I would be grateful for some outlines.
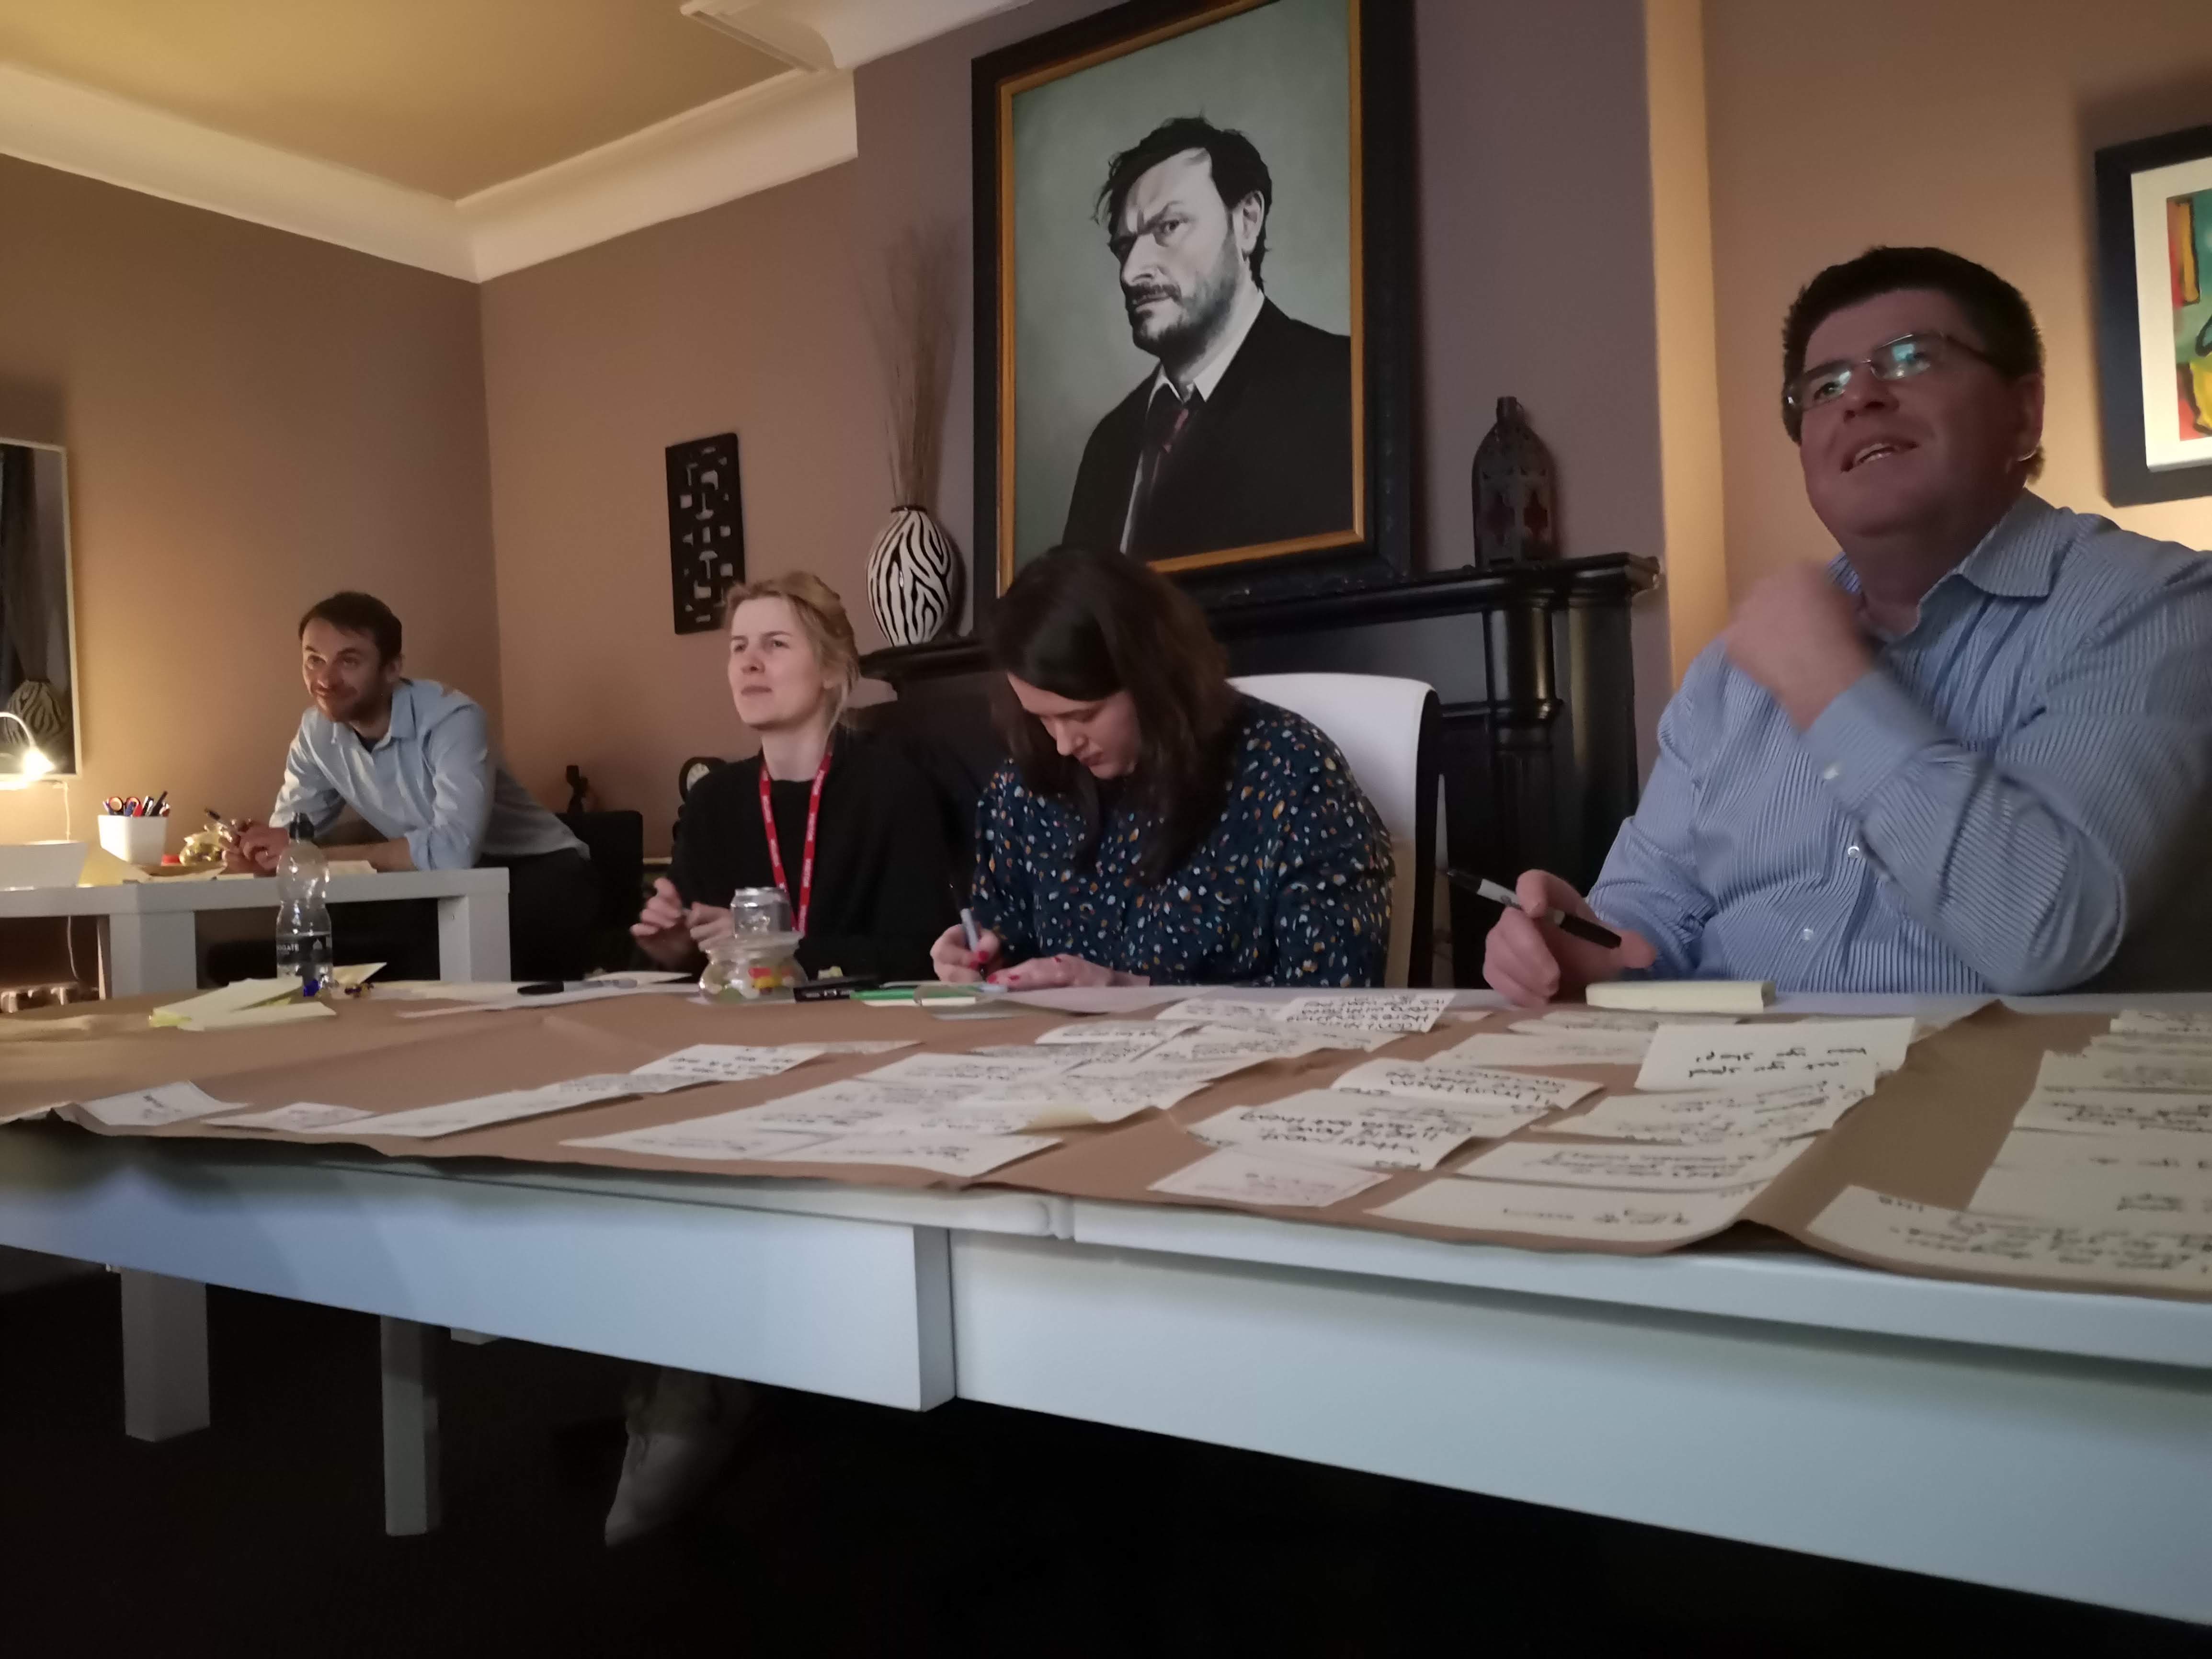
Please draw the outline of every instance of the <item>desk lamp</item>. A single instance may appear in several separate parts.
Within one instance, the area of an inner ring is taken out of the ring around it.
[[[21,789],[53,771],[53,763],[37,744],[35,736],[24,720],[11,711],[0,709],[0,721],[10,721],[21,729],[26,744],[16,770],[11,773],[0,772],[0,790]]]

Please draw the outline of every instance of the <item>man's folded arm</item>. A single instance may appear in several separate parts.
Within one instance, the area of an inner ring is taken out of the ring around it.
[[[1803,736],[1824,784],[1861,830],[1863,842],[1913,915],[1999,991],[2021,994],[2060,990],[2090,979],[2111,962],[2132,922],[2152,912],[2172,880],[2181,840],[2202,833],[2212,788],[2212,574],[2190,574],[2125,607],[2057,667],[2039,709],[1986,757],[1960,741],[1880,669],[1869,672],[1827,707]]]

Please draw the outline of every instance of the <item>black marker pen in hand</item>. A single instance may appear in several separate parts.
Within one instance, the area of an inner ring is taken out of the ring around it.
[[[1571,936],[1604,949],[1617,949],[1624,943],[1620,935],[1598,923],[1554,907],[1547,913],[1528,913]],[[1503,885],[1452,867],[1445,872],[1452,883],[1504,908],[1518,909],[1522,908],[1516,894]]]

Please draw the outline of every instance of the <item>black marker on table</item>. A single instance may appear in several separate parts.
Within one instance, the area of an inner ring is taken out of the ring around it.
[[[1617,948],[1623,943],[1620,935],[1598,923],[1555,908],[1536,918],[1547,921],[1571,936],[1607,949]],[[1453,883],[1506,908],[1522,908],[1516,894],[1503,885],[1452,867],[1444,872]]]

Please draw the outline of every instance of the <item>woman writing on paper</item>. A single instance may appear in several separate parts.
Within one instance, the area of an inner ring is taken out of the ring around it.
[[[716,769],[694,785],[681,811],[669,877],[659,880],[632,933],[647,956],[669,969],[696,966],[706,945],[732,931],[730,897],[738,888],[778,886],[786,890],[801,939],[798,959],[811,975],[837,967],[846,974],[910,979],[927,974],[932,941],[954,915],[951,856],[937,796],[920,771],[889,744],[839,724],[859,674],[856,641],[841,599],[817,576],[796,571],[738,588],[729,596],[727,677],[738,717],[761,745],[759,756]]]
[[[932,951],[939,978],[1024,989],[1151,982],[1370,986],[1382,982],[1387,955],[1392,864],[1387,834],[1334,743],[1304,718],[1240,694],[1227,681],[1224,655],[1194,602],[1150,568],[1120,555],[1060,550],[1025,568],[998,603],[988,632],[991,663],[1004,677],[998,712],[1013,758],[990,781],[980,806],[972,905],[982,930],[974,950],[957,926],[940,934]]]
[[[859,673],[856,642],[840,597],[819,579],[801,571],[750,584],[729,596],[727,676],[738,717],[760,744],[759,756],[715,770],[692,787],[678,825],[670,877],[659,881],[632,933],[647,955],[671,968],[694,966],[708,942],[732,930],[729,899],[738,887],[781,885],[789,897],[804,968],[913,978],[926,971],[932,939],[955,912],[949,850],[937,796],[918,769],[887,744],[839,724]],[[753,1421],[757,1404],[747,1384],[670,1368],[642,1376],[629,1407],[629,1443],[604,1535],[611,1546],[642,1535],[673,1519],[705,1491]]]

